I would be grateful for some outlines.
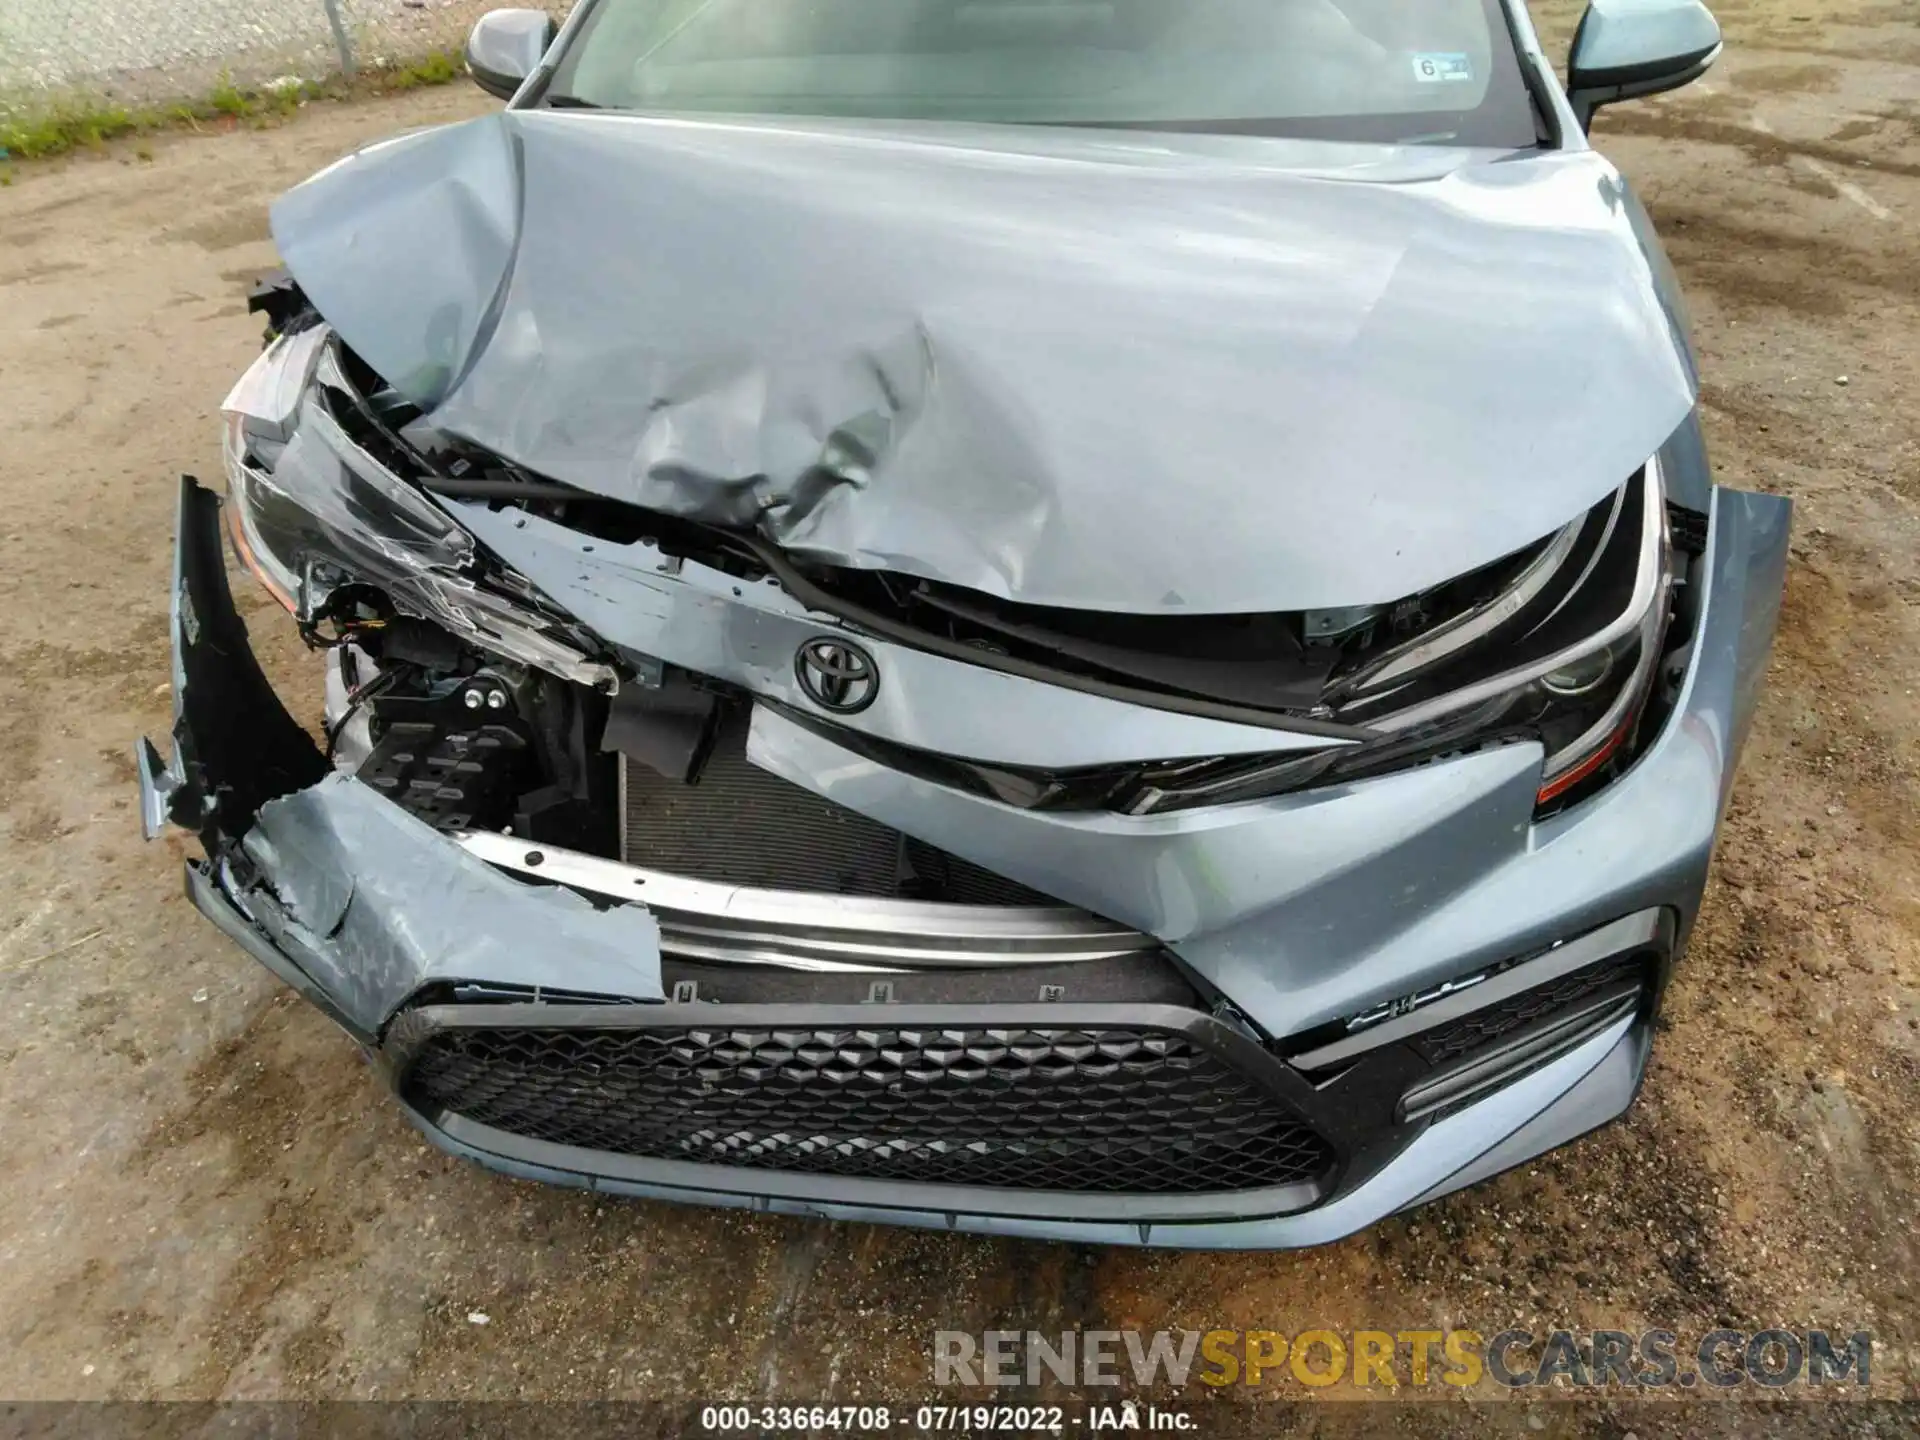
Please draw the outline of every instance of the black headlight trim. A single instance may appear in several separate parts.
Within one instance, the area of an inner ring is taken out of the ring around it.
[[[1671,565],[1658,460],[1651,460],[1627,485],[1642,487],[1633,513],[1638,522],[1630,587],[1623,605],[1596,629],[1591,629],[1559,598],[1548,612],[1521,633],[1497,641],[1523,650],[1531,639],[1541,652],[1495,673],[1459,683],[1450,676],[1439,677],[1437,692],[1365,719],[1376,730],[1399,732],[1528,684],[1595,651],[1625,639],[1641,627],[1650,611],[1658,607],[1670,584]],[[1580,576],[1581,589],[1601,590],[1625,578],[1607,569],[1592,566]],[[1558,632],[1574,627],[1577,640],[1560,641]]]
[[[1547,750],[1536,806],[1544,809],[1564,803],[1632,745],[1660,662],[1673,582],[1672,544],[1657,457],[1612,495],[1548,540],[1501,594],[1524,591],[1524,603],[1501,607],[1497,596],[1469,615],[1500,617],[1497,623],[1475,627],[1475,645],[1432,649],[1417,672],[1404,666],[1388,689],[1335,708],[1336,718],[1363,720],[1379,734],[1357,745],[1278,757],[1244,757],[1142,771],[1136,785],[1114,791],[1109,803],[1132,814],[1145,814],[1246,800],[1401,771],[1516,742],[1536,741]],[[1577,696],[1557,695],[1543,681],[1555,671],[1607,649],[1618,650],[1614,682]],[[1573,738],[1556,745],[1544,723],[1556,711],[1565,719],[1593,716]],[[1507,661],[1497,673],[1463,676],[1461,672],[1491,651]],[[1393,678],[1376,662],[1366,673],[1375,686]],[[1531,644],[1535,653],[1514,664],[1510,654]],[[1417,653],[1418,641],[1394,652],[1403,657]],[[1367,682],[1361,678],[1348,684],[1349,695]],[[1593,629],[1595,611],[1608,617]]]

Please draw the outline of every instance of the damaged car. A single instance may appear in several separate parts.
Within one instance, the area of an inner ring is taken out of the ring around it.
[[[1697,0],[1593,0],[1561,83],[1517,0],[710,0],[582,0],[562,27],[533,10],[488,14],[469,40],[469,68],[504,110],[367,147],[286,193],[271,215],[284,270],[254,292],[270,341],[223,406],[225,495],[187,477],[178,505],[171,755],[141,744],[144,823],[198,835],[186,885],[204,915],[361,1045],[407,1115],[441,1148],[513,1175],[625,1194],[994,1233],[1172,1246],[1285,1247],[1323,1242],[1508,1169],[1622,1114],[1641,1083],[1663,991],[1685,948],[1776,625],[1789,505],[1715,484],[1702,443],[1695,362],[1675,281],[1638,200],[1584,133],[1596,106],[1685,84],[1715,58],[1720,32]],[[226,548],[325,659],[324,727],[297,725],[254,659],[227,583]]]

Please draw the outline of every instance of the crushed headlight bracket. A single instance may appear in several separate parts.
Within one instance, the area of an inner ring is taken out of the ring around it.
[[[397,1010],[430,986],[463,982],[645,1001],[662,1001],[658,926],[642,905],[597,906],[569,890],[523,883],[478,860],[358,781],[334,771],[280,702],[252,654],[228,586],[221,552],[218,498],[191,477],[182,477],[172,606],[174,719],[172,761],[144,739],[138,749],[143,821],[151,838],[169,820],[199,834],[207,859],[188,863],[189,897],[227,934],[312,999],[362,1043],[370,1043]]]

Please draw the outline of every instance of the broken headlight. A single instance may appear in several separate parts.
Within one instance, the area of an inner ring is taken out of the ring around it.
[[[1629,752],[1657,672],[1669,615],[1673,570],[1665,500],[1657,457],[1618,491],[1539,545],[1497,593],[1329,680],[1322,697],[1332,719],[1372,730],[1376,738],[1307,755],[1261,760],[1195,762],[1147,773],[1119,807],[1138,814],[1224,803],[1392,771],[1509,741],[1536,740],[1546,752],[1537,805],[1561,804]]]
[[[449,516],[347,433],[329,398],[345,387],[327,328],[318,325],[276,338],[237,384],[222,407],[231,535],[242,560],[278,601],[303,621],[311,621],[334,587],[353,579],[417,583],[426,571],[463,569],[473,559],[473,541]]]
[[[615,689],[618,676],[599,656],[599,643],[479,548],[469,533],[404,473],[418,461],[347,371],[342,351],[327,325],[314,324],[279,335],[241,378],[222,407],[230,536],[243,563],[312,636],[320,623],[378,627],[388,612],[426,620],[480,649],[601,690]]]

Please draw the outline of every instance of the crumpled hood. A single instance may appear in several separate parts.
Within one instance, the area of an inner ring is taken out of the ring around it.
[[[1385,603],[1534,541],[1621,483],[1683,421],[1695,393],[1690,358],[1661,297],[1644,218],[1607,161],[1587,150],[1529,156],[1208,136],[989,126],[722,121],[511,111],[377,145],[324,171],[277,202],[272,226],[283,260],[318,309],[367,362],[428,410],[431,423],[544,475],[660,511],[758,527],[791,552],[840,564],[905,572],[1029,603],[1145,613],[1280,610]]]

